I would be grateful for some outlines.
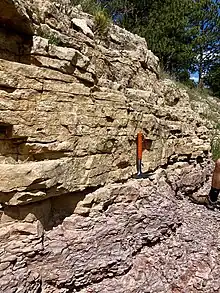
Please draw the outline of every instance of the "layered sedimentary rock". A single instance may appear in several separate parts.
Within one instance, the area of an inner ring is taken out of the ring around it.
[[[177,161],[194,163],[208,159],[209,142],[206,129],[202,121],[190,108],[188,95],[177,88],[168,80],[162,81],[158,79],[159,71],[157,58],[149,51],[145,40],[114,25],[110,26],[107,35],[97,35],[92,17],[71,6],[69,2],[64,3],[45,1],[37,1],[33,3],[26,1],[14,2],[10,0],[0,4],[4,7],[0,20],[5,38],[9,36],[9,42],[5,42],[1,52],[0,75],[0,160],[1,164],[0,173],[1,182],[0,189],[0,201],[4,207],[2,221],[9,221],[14,218],[33,220],[43,215],[27,217],[23,205],[29,204],[30,213],[36,214],[34,203],[43,201],[47,207],[45,218],[50,213],[51,197],[58,201],[66,195],[66,200],[74,199],[70,211],[74,210],[76,198],[93,190],[107,183],[116,182],[130,178],[136,171],[136,136],[138,131],[142,131],[145,138],[145,148],[143,156],[144,172],[154,171],[161,166],[172,164]]]
[[[57,293],[88,292],[218,292],[218,214],[187,201],[187,197],[200,204],[210,185],[210,176],[213,166],[210,160],[209,133],[202,119],[192,110],[187,93],[168,80],[160,80],[158,59],[148,48],[145,40],[112,24],[104,34],[100,35],[93,17],[72,6],[70,1],[39,1],[5,0],[0,2],[0,213],[1,217],[0,236],[0,291],[5,292]],[[140,130],[144,135],[143,170],[149,178],[138,182],[131,178],[136,172],[136,137]]]

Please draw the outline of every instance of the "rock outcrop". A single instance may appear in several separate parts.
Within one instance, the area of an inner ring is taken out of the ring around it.
[[[62,224],[48,231],[44,231],[40,222],[34,224],[26,223],[12,223],[4,224],[0,230],[1,247],[0,252],[0,286],[1,292],[20,292],[25,293],[34,292],[55,293],[79,292],[83,293],[114,292],[120,293],[139,292],[149,292],[153,293],[164,292],[170,293],[179,292],[219,292],[220,288],[219,277],[219,220],[219,212],[209,210],[204,206],[195,205],[184,198],[180,200],[176,197],[173,189],[161,176],[161,180],[131,180],[124,184],[115,184],[106,186],[89,195],[87,206],[91,206],[88,218],[75,214],[65,219]],[[197,174],[200,179],[200,174],[195,172],[194,180]],[[188,186],[192,183],[188,182]]]
[[[186,198],[201,203],[209,187],[211,170],[209,133],[203,120],[192,110],[188,94],[169,80],[160,80],[158,59],[148,48],[145,40],[112,24],[105,35],[99,35],[93,17],[82,12],[79,7],[73,7],[70,0],[60,1],[3,0],[0,4],[0,214],[0,292],[15,293],[128,292],[218,292],[218,225],[219,215],[201,206],[196,206]],[[149,179],[138,181],[131,179],[136,172],[136,134],[141,130],[144,135],[143,169]],[[211,216],[216,220],[214,225]]]
[[[168,80],[162,81],[158,79],[158,59],[149,51],[145,40],[112,24],[106,36],[96,35],[94,22],[92,17],[71,6],[68,1],[60,3],[55,1],[9,1],[1,3],[4,8],[0,21],[3,26],[1,33],[10,39],[2,49],[0,68],[0,179],[0,202],[4,208],[2,221],[9,221],[14,218],[31,221],[43,216],[37,214],[38,204],[45,203],[45,222],[54,200],[61,202],[69,201],[68,213],[75,209],[76,198],[108,183],[117,182],[130,178],[136,171],[136,134],[141,130],[145,137],[145,150],[143,156],[144,172],[154,171],[161,167],[180,161],[192,164],[208,159],[209,143],[207,131],[201,119],[191,109],[188,95],[177,88]],[[26,217],[26,204],[31,214]]]

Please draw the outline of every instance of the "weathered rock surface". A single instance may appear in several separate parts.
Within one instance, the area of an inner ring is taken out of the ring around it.
[[[191,96],[191,102],[193,110],[199,114],[202,118],[206,120],[206,126],[209,130],[210,136],[212,143],[212,148],[217,151],[214,151],[214,158],[217,159],[218,157],[218,153],[220,138],[219,120],[220,118],[220,103],[218,98],[209,96],[204,97],[200,96],[194,94],[194,95]]]
[[[209,131],[201,118],[192,110],[187,93],[168,80],[159,80],[158,60],[148,48],[145,40],[114,25],[110,26],[106,37],[97,34],[93,17],[72,6],[70,0],[43,1],[3,0],[0,4],[0,222],[0,292],[11,293],[44,293],[101,292],[136,293],[219,292],[219,217],[218,212],[209,210],[202,204],[210,186],[210,177],[213,165],[210,161]],[[138,181],[129,179],[136,173],[136,137],[138,130],[144,133],[143,169],[148,175],[149,179]]]
[[[3,217],[5,221],[15,218],[24,219],[21,206],[59,196],[72,197],[75,206],[75,194],[83,190],[87,193],[105,184],[128,179],[136,172],[136,135],[139,130],[143,131],[145,138],[145,148],[143,156],[144,172],[155,171],[161,166],[172,164],[177,161],[189,163],[198,160],[207,161],[209,148],[208,132],[201,119],[191,108],[188,95],[169,81],[158,80],[158,59],[149,51],[145,40],[114,25],[109,28],[108,34],[104,39],[96,34],[92,17],[75,8],[71,8],[69,1],[64,2],[54,1],[10,1],[3,3],[5,14],[0,17],[0,22],[4,23],[4,28],[1,32],[6,38],[10,30],[10,42],[5,44],[2,50],[0,69],[0,201],[6,211],[18,205],[17,213],[13,208],[12,216]],[[17,17],[9,21],[15,12]],[[18,19],[23,24],[17,26]],[[4,21],[7,16],[8,21]]]
[[[124,184],[115,184],[106,186],[88,196],[87,206],[91,208],[87,217],[75,214],[65,219],[62,224],[48,231],[44,232],[40,221],[35,224],[21,223],[4,224],[0,231],[1,247],[0,256],[1,260],[0,273],[0,291],[5,292],[84,292],[176,292],[219,292],[220,288],[219,277],[219,223],[220,219],[219,212],[208,210],[205,206],[192,204],[185,198],[177,200],[176,191],[166,182],[165,177],[161,175],[159,180],[132,180]],[[202,181],[199,172],[195,172],[193,176]],[[207,189],[208,185],[202,187]]]

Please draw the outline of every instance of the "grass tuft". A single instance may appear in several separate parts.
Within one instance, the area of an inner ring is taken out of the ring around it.
[[[94,16],[95,32],[96,34],[100,35],[104,35],[106,34],[111,23],[111,18],[109,14],[97,1],[93,0],[71,0],[72,5],[74,5],[75,6],[80,4],[82,8],[83,11],[90,14]]]
[[[96,12],[94,16],[95,18],[95,33],[101,35],[105,35],[107,32],[111,22],[110,18],[108,14],[105,10],[100,10]]]

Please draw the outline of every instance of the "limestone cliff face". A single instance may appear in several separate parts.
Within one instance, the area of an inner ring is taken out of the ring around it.
[[[211,167],[210,160],[208,131],[200,117],[192,110],[187,93],[168,80],[159,80],[158,58],[149,51],[145,40],[114,25],[110,26],[106,36],[97,35],[94,18],[71,6],[71,1],[44,1],[2,0],[0,4],[0,198],[1,211],[0,290],[4,292],[42,292],[46,293],[97,292],[194,292],[193,286],[202,286],[200,281],[190,282],[190,274],[198,274],[203,281],[212,270],[214,280],[216,275],[209,264],[203,269],[207,247],[196,257],[191,250],[192,266],[187,261],[186,251],[191,248],[185,230],[190,220],[193,204],[178,200],[189,196],[194,200],[208,192]],[[142,131],[145,137],[143,159],[143,170],[149,173],[149,180],[137,182],[131,179],[124,185],[120,184],[136,173],[136,136],[138,131]],[[184,247],[184,255],[172,254],[172,274],[167,274],[162,270],[171,270],[166,263],[167,254],[162,254],[161,245],[169,255],[169,247]],[[201,211],[192,216],[197,224],[200,218],[206,219],[205,207],[201,207]],[[184,261],[183,271],[175,278],[175,269],[178,265],[178,259]],[[206,229],[197,231],[193,225],[190,229],[202,241]],[[209,292],[213,285],[207,282],[205,292]],[[190,291],[183,291],[187,285]],[[199,263],[199,270],[194,269]],[[208,214],[207,221],[212,217]]]
[[[107,36],[96,36],[93,19],[76,8],[72,8],[70,2],[65,1],[7,1],[1,2],[1,14],[0,18],[2,41],[0,55],[1,59],[0,68],[0,165],[0,202],[5,206],[2,221],[8,221],[11,217],[25,219],[25,214],[16,215],[12,206],[17,206],[21,209],[28,203],[31,212],[31,203],[62,196],[74,198],[71,194],[82,191],[88,192],[105,184],[130,178],[136,171],[136,135],[139,130],[144,132],[146,146],[143,157],[144,171],[154,171],[160,167],[181,161],[194,163],[208,159],[209,142],[206,129],[201,120],[191,109],[188,96],[169,81],[159,81],[158,76],[158,59],[149,51],[145,40],[114,25],[110,27]],[[49,205],[46,214],[50,212]]]

